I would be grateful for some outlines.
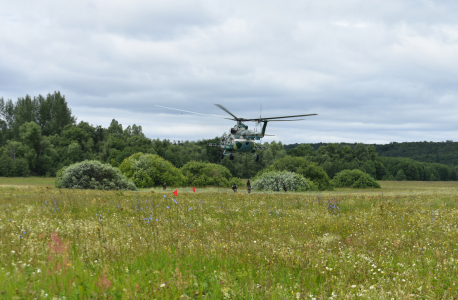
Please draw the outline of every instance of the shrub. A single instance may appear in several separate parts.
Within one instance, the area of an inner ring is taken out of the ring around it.
[[[243,184],[241,180],[232,176],[229,170],[225,167],[217,164],[201,162],[194,161],[190,161],[184,165],[181,169],[182,173],[186,178],[186,184],[192,186],[202,187],[207,186],[219,186],[221,181],[221,186],[228,187],[234,183],[238,186]]]
[[[168,186],[180,186],[186,183],[186,179],[183,175],[182,172],[171,163],[165,160],[156,154],[152,154],[136,153],[125,159],[121,164],[119,168],[124,175],[135,183],[137,187],[146,188],[162,185],[165,181]]]
[[[314,182],[314,183],[318,188],[320,190],[332,190],[333,186],[332,182],[327,174],[322,167],[312,162],[308,162],[305,158],[301,157],[286,156],[282,158],[275,161],[272,165],[265,169],[260,171],[256,176],[255,179],[261,176],[265,173],[273,171],[287,171],[297,173]]]
[[[333,180],[335,186],[338,187],[366,188],[380,188],[380,184],[375,181],[369,174],[365,173],[357,169],[352,170],[344,170],[336,174]]]
[[[252,189],[259,190],[282,191],[284,185],[288,191],[300,191],[317,190],[317,187],[311,181],[307,181],[302,175],[291,172],[285,171],[281,172],[277,171],[271,171],[263,174],[259,177],[255,179],[252,185]]]
[[[137,190],[135,184],[124,176],[119,169],[115,168],[108,164],[103,164],[98,161],[90,161],[86,160],[63,168],[57,172],[55,186],[58,188],[91,189],[116,190]]]

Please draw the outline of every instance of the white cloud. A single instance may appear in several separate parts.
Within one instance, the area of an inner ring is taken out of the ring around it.
[[[258,116],[261,103],[264,116],[288,115],[300,113],[316,113],[320,115],[303,122],[269,123],[269,132],[285,143],[347,141],[377,142],[458,139],[455,123],[458,93],[456,84],[458,59],[458,4],[453,1],[385,1],[253,1],[208,1],[203,0],[143,1],[0,1],[0,16],[0,96],[15,99],[26,94],[36,95],[60,90],[66,97],[78,119],[107,126],[112,118],[121,119],[123,124],[134,123],[142,126],[150,138],[189,139],[212,138],[230,127],[233,123],[179,115],[175,118],[162,116],[167,113],[152,106],[156,104],[213,114],[222,114],[212,103],[221,103],[238,115],[245,117]]]

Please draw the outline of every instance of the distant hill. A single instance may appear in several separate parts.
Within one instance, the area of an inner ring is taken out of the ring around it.
[[[417,161],[432,163],[439,163],[454,166],[458,166],[458,142],[454,142],[449,140],[444,142],[403,142],[401,143],[393,142],[389,144],[364,144],[367,145],[374,145],[379,156],[390,157],[404,157],[411,158]],[[309,143],[316,151],[321,146],[327,145],[329,143]],[[284,145],[285,150],[293,149],[301,144],[290,144],[288,145]],[[340,143],[339,145],[343,146],[347,145],[353,148],[358,144],[356,143]]]

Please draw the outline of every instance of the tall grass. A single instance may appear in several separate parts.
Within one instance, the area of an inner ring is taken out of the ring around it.
[[[376,191],[363,192],[348,190],[325,194],[275,193],[235,194],[224,192],[180,193],[177,198],[170,192],[132,192],[69,190],[40,187],[27,188],[3,187],[0,191],[0,283],[0,299],[51,299],[56,298],[97,299],[314,299],[336,298],[341,299],[387,299],[414,298],[425,299],[452,298],[457,294],[458,240],[458,199],[455,187],[442,187],[435,189]]]

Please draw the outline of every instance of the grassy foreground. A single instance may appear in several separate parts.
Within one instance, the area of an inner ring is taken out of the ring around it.
[[[184,192],[175,197],[170,192],[115,192],[55,189],[42,185],[32,186],[0,185],[0,299],[161,299],[414,299],[454,299],[458,293],[458,192],[458,183],[382,183],[382,190],[358,191],[345,189],[327,193],[278,193],[232,194],[225,191],[218,193],[213,189],[195,194]]]

